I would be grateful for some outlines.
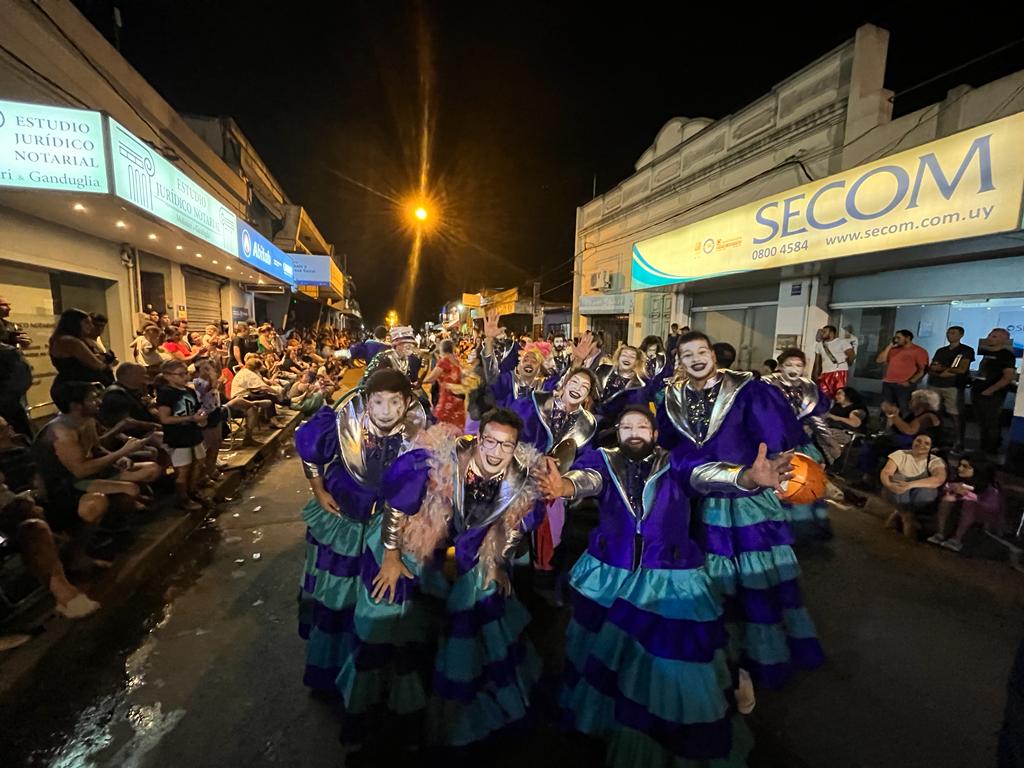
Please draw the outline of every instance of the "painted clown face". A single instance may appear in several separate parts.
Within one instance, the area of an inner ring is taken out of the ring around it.
[[[515,428],[510,426],[491,422],[484,427],[477,442],[476,457],[478,466],[492,476],[502,473],[509,465],[513,458],[518,439],[518,434]]]
[[[372,393],[367,400],[367,415],[373,425],[382,432],[387,433],[395,429],[404,416],[409,407],[411,401],[406,398],[402,393],[385,391]]]
[[[586,375],[577,373],[570,376],[563,388],[561,395],[561,399],[563,403],[567,408],[572,409],[582,406],[591,394],[592,386],[591,380]]]
[[[678,353],[679,366],[687,377],[695,381],[703,381],[712,377],[717,369],[714,352],[704,339],[696,339],[681,346]]]
[[[805,362],[798,357],[793,356],[787,358],[781,362],[779,369],[787,383],[795,383],[804,376],[805,370]]]
[[[620,374],[627,374],[631,373],[635,370],[638,358],[636,350],[629,348],[625,348],[620,351],[619,358],[618,369]]]

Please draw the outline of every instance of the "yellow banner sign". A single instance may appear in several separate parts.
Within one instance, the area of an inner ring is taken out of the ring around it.
[[[1014,230],[1021,228],[1021,200],[1024,189],[1024,113],[1019,113],[782,193],[635,244],[633,250],[631,289],[637,290],[752,270],[764,269]]]
[[[471,293],[462,293],[462,303],[464,307],[473,308],[479,308],[481,305],[481,296],[477,293],[469,294]]]

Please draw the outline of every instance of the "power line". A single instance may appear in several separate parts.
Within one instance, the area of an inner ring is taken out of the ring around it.
[[[53,80],[34,67],[4,45],[0,44],[0,50],[2,50],[11,58],[28,71],[32,73],[56,89],[77,105],[84,108],[88,108],[87,104]]]

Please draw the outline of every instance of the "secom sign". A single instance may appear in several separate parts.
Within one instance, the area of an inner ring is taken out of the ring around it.
[[[733,210],[633,245],[632,284],[633,290],[758,269],[763,269],[1013,230],[1020,228],[1022,191],[1024,187],[1024,155],[1019,151],[1024,132],[1024,113],[984,125]]]

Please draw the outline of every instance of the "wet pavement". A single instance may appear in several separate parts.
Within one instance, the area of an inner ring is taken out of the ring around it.
[[[85,644],[53,664],[47,675],[16,701],[0,704],[0,765],[63,768],[158,768],[284,765],[309,767],[345,765],[331,706],[309,695],[301,684],[303,645],[296,632],[295,601],[303,556],[303,528],[298,514],[309,493],[297,460],[269,463],[260,478],[190,539],[160,580],[138,595],[101,642]],[[1024,630],[1022,577],[1003,564],[970,560],[924,545],[912,545],[882,530],[877,519],[852,511],[835,511],[836,540],[801,550],[806,598],[830,657],[825,668],[802,676],[782,693],[761,692],[752,723],[759,745],[751,766],[855,768],[874,766],[969,768],[992,765],[1011,658]],[[486,758],[491,765],[598,765],[599,757],[549,727],[538,727],[534,737],[507,742],[472,759]],[[553,672],[559,664],[564,611],[537,609],[533,633]]]

